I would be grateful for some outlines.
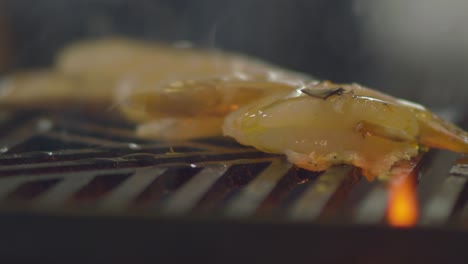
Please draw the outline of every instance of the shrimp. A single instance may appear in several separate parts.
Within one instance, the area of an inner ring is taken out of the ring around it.
[[[454,125],[442,120],[420,105],[383,94],[356,84],[336,84],[327,81],[312,83],[304,87],[300,87],[285,96],[272,97],[246,105],[229,114],[225,119],[223,128],[224,134],[232,137],[242,144],[253,146],[265,152],[285,154],[291,162],[302,168],[314,171],[322,171],[333,165],[340,164],[351,164],[362,169],[363,175],[372,180],[376,177],[384,178],[388,176],[393,165],[402,160],[408,160],[429,148],[441,148],[464,153],[468,153],[468,134]]]
[[[384,179],[390,177],[392,167],[400,161],[409,160],[432,147],[447,149],[457,152],[468,153],[468,134],[458,127],[439,118],[421,105],[384,94],[357,84],[337,84],[327,81],[320,82],[314,81],[304,85],[297,85],[279,82],[211,79],[181,82],[150,91],[134,92],[125,96],[126,102],[121,108],[129,118],[143,122],[136,131],[140,136],[173,140],[212,136],[223,134],[232,137],[241,144],[252,146],[262,151],[266,152],[286,155],[289,161],[302,168],[313,171],[322,171],[334,165],[343,164],[351,164],[361,169],[364,176],[371,180],[377,177]]]
[[[9,79],[7,90],[13,92],[0,94],[0,105],[10,102],[35,105],[43,98],[67,102],[76,97],[80,87],[86,87],[90,101],[97,98],[102,102],[113,102],[125,118],[137,123],[136,134],[142,137],[176,140],[223,135],[232,137],[241,144],[252,146],[262,151],[286,155],[288,159],[299,167],[314,171],[321,171],[338,164],[350,164],[360,168],[366,178],[386,177],[394,165],[401,161],[409,160],[430,148],[441,148],[468,154],[468,134],[454,125],[441,119],[420,105],[384,94],[357,84],[337,84],[327,81],[319,81],[308,75],[290,71],[253,59],[229,53],[201,50],[176,48],[164,45],[121,39],[105,39],[96,41],[84,41],[67,47],[57,56],[53,68],[39,73],[27,73],[27,78],[20,74]],[[44,88],[39,91],[31,89],[39,79]]]

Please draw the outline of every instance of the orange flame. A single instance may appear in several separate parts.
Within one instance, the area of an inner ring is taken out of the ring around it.
[[[416,195],[414,179],[413,175],[403,175],[399,176],[392,181],[389,186],[389,203],[387,211],[387,220],[390,225],[396,227],[408,227],[412,226],[416,224],[418,219],[418,205]]]

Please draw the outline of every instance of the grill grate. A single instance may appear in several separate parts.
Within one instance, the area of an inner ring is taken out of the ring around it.
[[[219,217],[233,219],[268,218],[286,221],[318,221],[325,219],[329,222],[371,224],[383,224],[387,201],[387,191],[381,183],[363,181],[353,168],[345,166],[337,166],[323,173],[310,172],[295,168],[281,156],[264,153],[251,148],[242,146],[227,138],[212,138],[189,141],[167,142],[135,138],[132,126],[114,118],[95,116],[70,115],[60,116],[48,113],[3,112],[1,116],[0,161],[0,210],[17,210],[62,213],[73,213],[125,215],[129,214],[178,217],[187,216]],[[419,224],[423,226],[454,226],[461,229],[468,227],[467,183],[468,175],[468,161],[453,153],[442,151],[431,151],[421,162],[418,190],[421,212]]]

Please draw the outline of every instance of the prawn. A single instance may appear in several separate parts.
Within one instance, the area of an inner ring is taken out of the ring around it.
[[[395,98],[356,84],[335,84],[327,81],[321,82],[314,81],[305,85],[296,86],[282,83],[233,80],[204,80],[177,83],[177,89],[173,90],[171,86],[161,89],[128,95],[122,109],[129,118],[143,122],[137,129],[138,134],[145,137],[162,138],[171,140],[198,137],[214,136],[222,133],[233,138],[243,145],[248,145],[269,153],[285,154],[289,161],[302,168],[314,171],[321,171],[338,164],[351,164],[361,169],[364,176],[370,179],[388,176],[393,165],[402,160],[409,160],[430,148],[441,148],[468,154],[468,134],[454,125],[441,119],[419,104]]]
[[[439,118],[421,105],[384,94],[357,84],[337,84],[327,81],[319,81],[307,75],[286,70],[249,58],[229,53],[177,48],[122,39],[109,39],[73,44],[58,55],[53,69],[41,74],[42,86],[55,88],[51,90],[44,89],[38,97],[24,92],[19,100],[14,94],[0,98],[0,102],[25,102],[25,94],[29,94],[28,103],[46,97],[63,99],[71,94],[63,91],[76,91],[76,80],[80,80],[79,87],[86,87],[104,101],[114,101],[123,115],[137,124],[136,134],[143,137],[177,140],[222,135],[231,136],[241,144],[252,146],[262,151],[286,155],[288,159],[299,167],[314,171],[321,171],[338,164],[350,164],[360,168],[365,176],[370,179],[387,175],[393,166],[400,161],[409,160],[430,148],[441,148],[468,154],[468,134],[456,126]],[[34,79],[24,82],[21,76],[11,79],[9,91],[26,91],[35,83]]]

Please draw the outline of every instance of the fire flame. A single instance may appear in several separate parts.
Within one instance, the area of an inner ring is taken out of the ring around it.
[[[414,175],[410,174],[411,175],[403,175],[399,176],[392,180],[389,186],[389,202],[387,212],[387,220],[390,225],[396,227],[409,227],[415,225],[418,219],[418,205],[416,195],[415,186]]]

